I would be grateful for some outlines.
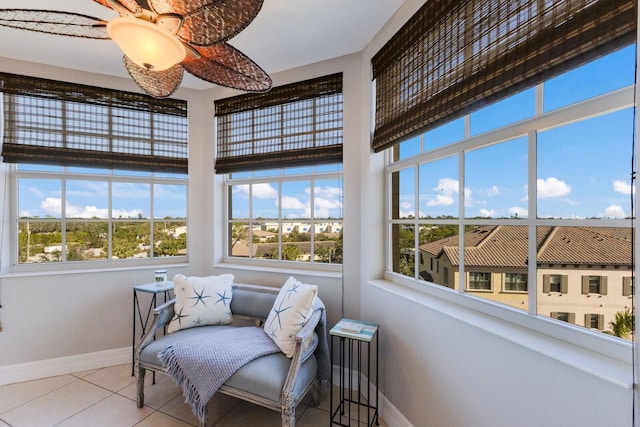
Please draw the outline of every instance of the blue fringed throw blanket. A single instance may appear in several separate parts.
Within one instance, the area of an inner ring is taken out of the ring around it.
[[[207,403],[221,385],[239,369],[246,364],[255,359],[265,355],[280,352],[278,346],[259,327],[242,327],[196,336],[179,341],[161,351],[158,356],[170,376],[182,387],[186,402],[190,404],[193,412],[203,424],[206,419],[206,407]]]

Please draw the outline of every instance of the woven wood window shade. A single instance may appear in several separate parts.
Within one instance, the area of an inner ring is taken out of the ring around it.
[[[26,163],[146,171],[187,173],[187,147],[188,139],[187,116],[187,105],[185,101],[154,98],[144,95],[50,80],[0,73],[0,90],[3,94],[4,112],[4,134],[2,152],[4,163]]]
[[[217,156],[215,166],[217,174],[244,171],[342,162],[343,119],[342,72],[301,82],[273,88],[268,93],[247,94],[215,101],[217,124]]]
[[[373,77],[376,83],[376,120],[372,148],[376,152],[489,104],[612,51],[634,42],[636,37],[636,0],[429,0],[389,41],[372,59]]]

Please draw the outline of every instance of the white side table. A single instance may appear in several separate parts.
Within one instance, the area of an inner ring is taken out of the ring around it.
[[[152,312],[157,306],[157,298],[159,294],[163,294],[163,302],[167,302],[171,297],[171,292],[174,288],[173,281],[167,281],[158,286],[155,282],[151,283],[133,286],[133,312],[132,355],[132,377],[135,369],[133,361],[135,354],[135,346],[137,342],[144,334],[148,325]],[[151,294],[151,299],[144,315],[144,311],[140,304],[139,292]],[[136,326],[140,324],[140,338],[136,333]],[[155,371],[153,381],[155,384]]]
[[[338,340],[339,362],[339,398],[337,406],[334,411],[333,388],[333,376],[331,376],[330,405],[330,425],[351,426],[353,421],[355,426],[360,426],[362,412],[366,412],[366,426],[379,425],[378,412],[379,401],[378,380],[379,366],[378,357],[378,324],[349,319],[341,319],[330,331],[331,346],[330,350],[332,362],[334,358],[334,341]],[[372,382],[371,371],[371,356],[372,352],[371,344],[375,337],[375,402],[372,402],[371,387]],[[361,383],[363,355],[363,346],[366,351],[366,367],[367,371],[366,394],[363,400],[363,388]],[[357,409],[357,413],[352,414],[352,409],[355,405],[354,413]],[[357,375],[355,381],[353,375]]]

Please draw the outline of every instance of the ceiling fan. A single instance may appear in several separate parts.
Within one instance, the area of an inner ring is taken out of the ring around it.
[[[22,29],[46,33],[93,39],[111,39],[122,49],[124,66],[134,81],[149,95],[161,98],[170,96],[179,86],[185,70],[204,81],[249,92],[265,92],[271,88],[272,82],[266,72],[244,54],[226,42],[246,28],[256,17],[262,6],[264,0],[93,0],[98,3],[117,12],[118,16],[108,21],[74,12],[25,9],[0,9],[0,26]]]

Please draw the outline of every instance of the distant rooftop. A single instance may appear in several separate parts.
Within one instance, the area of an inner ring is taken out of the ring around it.
[[[537,227],[537,263],[558,264],[631,265],[632,242],[631,237],[632,230],[628,228],[598,227],[571,227],[558,226],[554,227]],[[526,268],[528,255],[528,232],[526,226],[481,226],[465,233],[465,265],[470,266],[514,267]],[[419,250],[437,256],[445,253],[452,265],[459,265],[459,255],[458,236],[452,236],[441,240],[421,245]]]

